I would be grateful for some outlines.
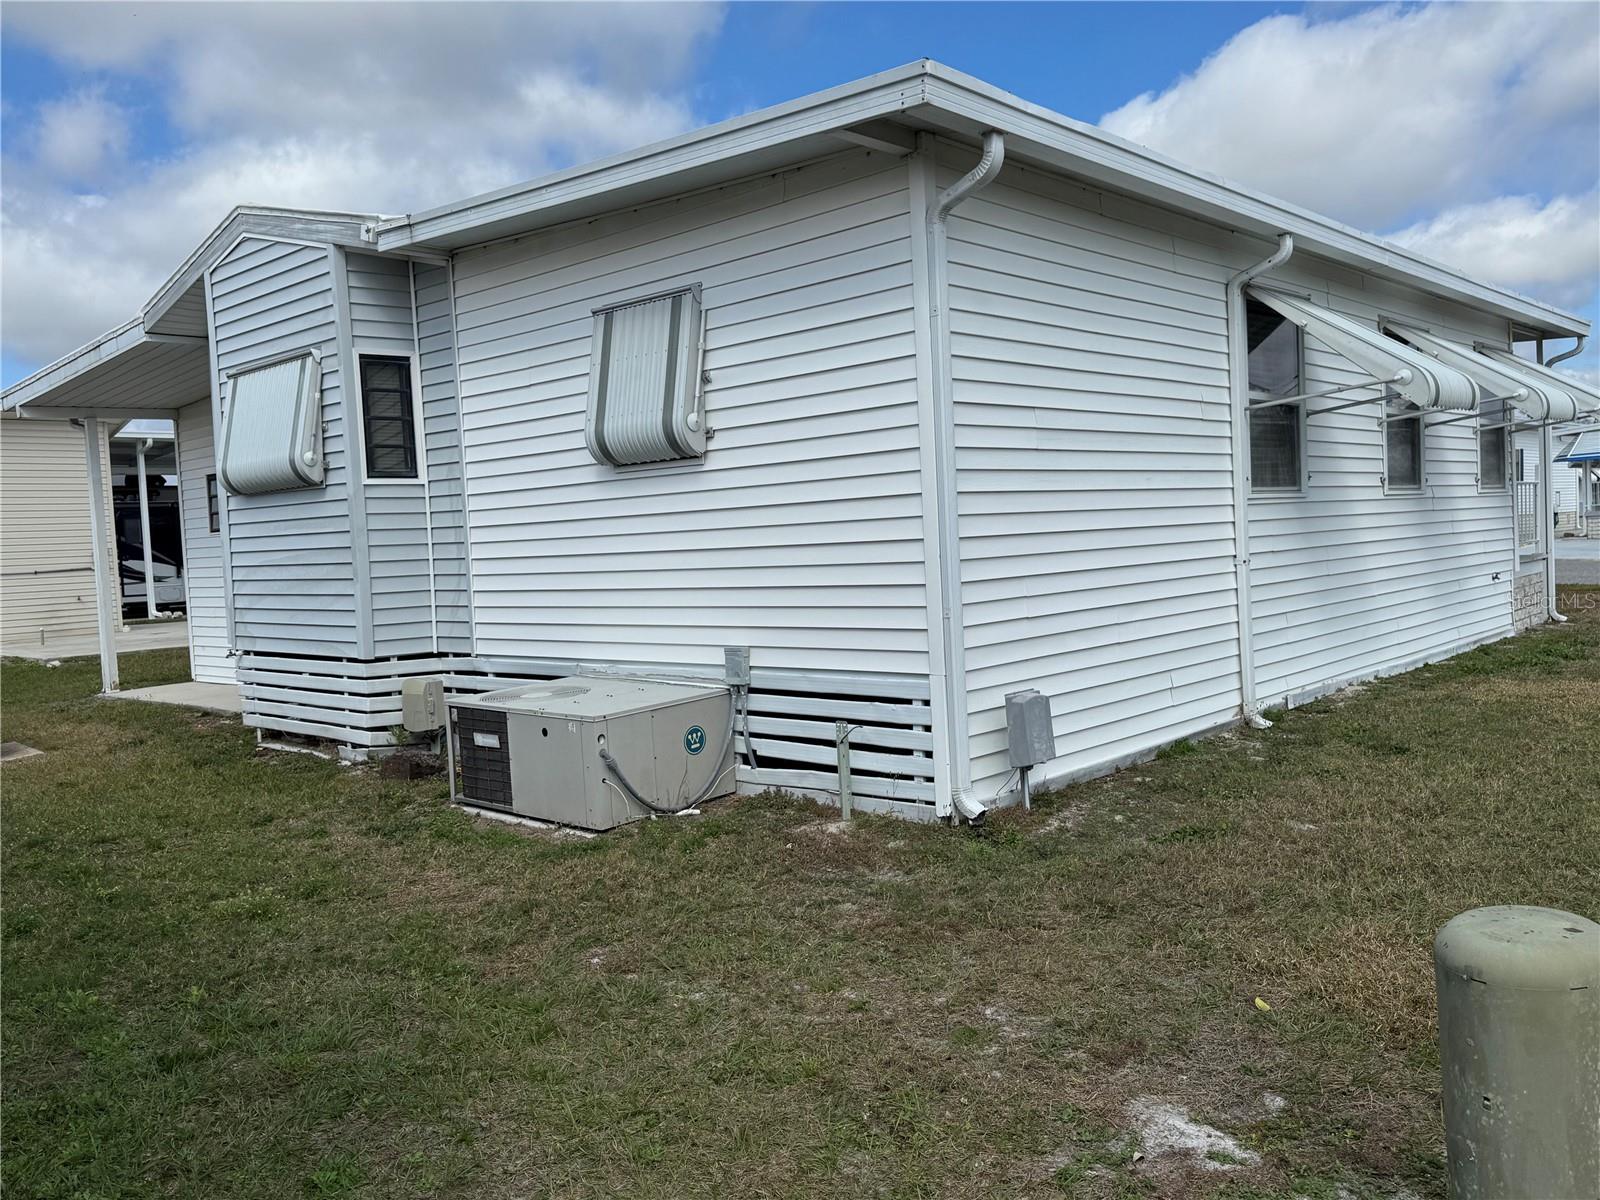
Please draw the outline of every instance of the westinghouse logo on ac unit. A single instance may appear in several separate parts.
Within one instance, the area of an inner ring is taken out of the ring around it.
[[[694,725],[685,730],[683,742],[686,752],[691,755],[698,755],[704,750],[706,742],[706,735],[704,729],[698,725]]]

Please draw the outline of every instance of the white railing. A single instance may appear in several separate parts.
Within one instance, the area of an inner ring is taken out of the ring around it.
[[[1524,481],[1515,484],[1517,542],[1519,550],[1535,550],[1540,544],[1541,523],[1539,511],[1539,485],[1537,481]]]

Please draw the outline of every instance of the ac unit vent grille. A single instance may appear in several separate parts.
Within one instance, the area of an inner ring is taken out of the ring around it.
[[[457,710],[456,723],[461,760],[462,796],[471,803],[512,811],[511,769],[507,717],[503,712],[462,707]]]

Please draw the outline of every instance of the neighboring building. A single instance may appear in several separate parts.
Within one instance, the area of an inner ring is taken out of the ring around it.
[[[851,721],[854,786],[859,804],[929,819],[1015,798],[1004,727],[1004,695],[1031,686],[1052,697],[1057,755],[1034,781],[1097,774],[1179,739],[1511,634],[1518,596],[1542,618],[1554,601],[1543,551],[1519,552],[1511,428],[1574,419],[1600,396],[1510,354],[1517,341],[1585,336],[1588,322],[1178,164],[932,63],[919,63],[586,167],[405,218],[237,209],[132,322],[4,394],[28,418],[176,415],[196,678],[239,681],[248,725],[368,747],[388,746],[404,677],[439,673],[457,691],[593,668],[717,678],[725,646],[751,648],[754,761],[740,766],[742,786],[833,787],[835,720]]]
[[[29,422],[0,418],[0,637],[8,644],[48,647],[60,638],[93,635],[98,627],[86,448],[82,430],[62,421]],[[98,439],[101,473],[101,504],[106,524],[105,555],[112,560],[110,458],[106,437]]]
[[[1600,538],[1600,423],[1572,423],[1554,429],[1556,450],[1551,473],[1557,533],[1578,533]]]

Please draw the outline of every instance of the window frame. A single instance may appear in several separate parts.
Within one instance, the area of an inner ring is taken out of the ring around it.
[[[214,471],[205,475],[205,483],[208,519],[208,533],[221,534],[221,516],[220,487],[218,476]]]
[[[415,351],[401,352],[374,346],[356,346],[354,350],[356,373],[357,418],[356,423],[360,466],[363,485],[414,485],[424,482],[426,445],[422,403],[419,356]],[[407,378],[410,389],[413,471],[410,475],[374,475],[371,471],[369,459],[367,396],[363,365],[368,359],[407,364]]]
[[[1426,411],[1420,409],[1413,413],[1396,413],[1391,406],[1397,397],[1390,395],[1383,398],[1383,416],[1381,424],[1382,483],[1384,495],[1416,496],[1425,494],[1429,483],[1428,471]],[[1389,429],[1391,424],[1402,421],[1416,422],[1417,432],[1417,482],[1413,484],[1395,484],[1392,479],[1389,461]]]
[[[1480,409],[1479,420],[1475,429],[1477,461],[1477,489],[1480,494],[1503,494],[1511,491],[1513,479],[1513,445],[1509,420],[1509,406],[1502,404],[1502,413],[1497,417],[1489,413],[1491,422],[1496,421],[1502,422],[1500,430],[1488,430],[1483,428],[1485,415]],[[1485,482],[1483,456],[1484,436],[1490,433],[1498,433],[1502,447],[1501,476],[1498,484]]]
[[[1308,468],[1307,409],[1305,400],[1297,400],[1289,404],[1272,406],[1293,409],[1296,415],[1297,453],[1297,482],[1294,486],[1268,487],[1257,483],[1253,466],[1254,431],[1252,425],[1254,401],[1272,399],[1271,394],[1251,388],[1249,382],[1249,350],[1246,344],[1245,359],[1246,387],[1246,460],[1250,467],[1249,497],[1253,499],[1292,499],[1304,497],[1308,489],[1309,475]],[[1294,329],[1297,362],[1298,390],[1302,392],[1308,390],[1304,329],[1285,318],[1280,318]],[[1245,296],[1246,313],[1252,299]]]

